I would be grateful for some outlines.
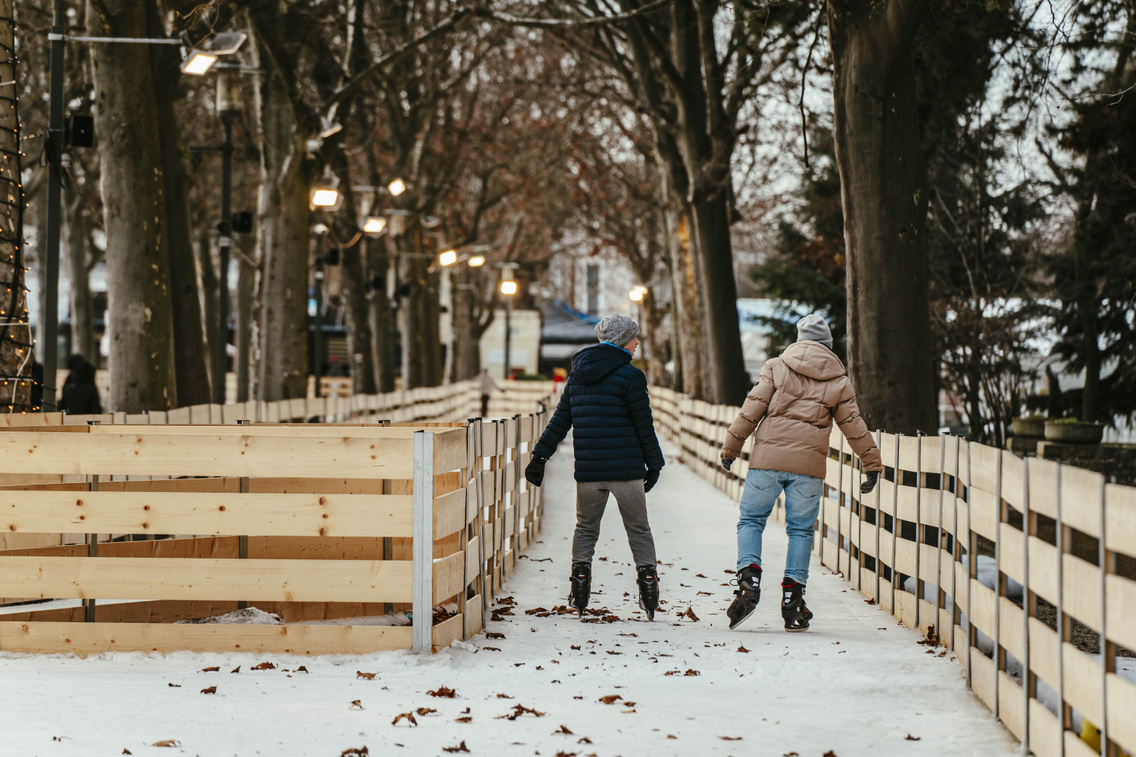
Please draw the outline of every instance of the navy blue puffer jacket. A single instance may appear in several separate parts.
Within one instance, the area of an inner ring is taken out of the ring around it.
[[[580,482],[643,480],[646,469],[661,469],[665,463],[654,429],[645,376],[631,364],[631,355],[625,350],[605,342],[582,350],[573,357],[572,368],[556,410],[534,449],[535,454],[547,459],[552,456],[570,428],[574,428],[575,480]]]

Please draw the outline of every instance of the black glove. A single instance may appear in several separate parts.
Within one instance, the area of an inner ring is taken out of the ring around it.
[[[538,487],[542,484],[545,472],[546,459],[534,454],[525,470],[525,478],[531,484]]]
[[[879,476],[879,471],[873,471],[865,474],[866,478],[862,483],[860,489],[862,494],[868,494],[876,487]]]
[[[725,471],[731,471],[731,467],[735,459],[731,458],[721,457],[721,465]]]
[[[650,491],[658,481],[661,471],[658,469],[647,469],[644,479],[644,489],[645,493]]]

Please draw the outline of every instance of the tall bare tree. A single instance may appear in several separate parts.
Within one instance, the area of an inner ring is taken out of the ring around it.
[[[95,116],[107,245],[109,359],[111,372],[110,409],[132,412],[173,407],[177,402],[173,357],[174,337],[169,247],[166,221],[165,188],[158,103],[147,46],[128,44],[100,44],[93,49],[96,101]],[[146,5],[129,0],[92,0],[88,6],[88,27],[94,36],[143,38],[149,36]]]
[[[0,408],[13,412],[22,412],[34,409],[31,398],[32,350],[24,287],[23,234],[23,211],[25,203],[22,188],[20,152],[19,92],[17,82],[14,8],[11,0],[0,0],[0,288],[0,364]]]
[[[840,173],[847,254],[848,329],[848,362],[863,416],[870,427],[901,433],[930,432],[937,427],[934,372],[930,323],[925,230],[928,198],[925,164],[916,115],[917,102],[911,44],[928,8],[925,0],[829,0],[827,15],[835,69],[835,146]]]

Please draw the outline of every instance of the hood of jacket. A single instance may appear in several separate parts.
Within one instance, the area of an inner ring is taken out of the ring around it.
[[[614,345],[606,343],[602,343],[582,349],[572,357],[572,373],[578,382],[585,384],[594,384],[599,382],[619,368],[631,362],[631,355],[623,349]]]
[[[825,346],[815,341],[800,341],[792,344],[780,355],[781,360],[792,370],[801,375],[818,380],[827,381],[845,375],[846,371],[844,366],[837,356]]]

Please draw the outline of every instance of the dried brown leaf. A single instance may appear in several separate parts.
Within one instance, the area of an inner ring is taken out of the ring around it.
[[[200,691],[201,694],[215,694],[217,690],[217,686],[210,686]]]
[[[357,679],[374,680],[377,674],[368,672],[357,671],[356,673]]]
[[[750,650],[746,649],[743,645],[738,647],[737,652],[742,653],[749,653]]]
[[[737,737],[721,736],[720,739],[724,741],[735,741],[742,740],[742,737]]]
[[[370,754],[367,745],[360,748],[351,748],[344,750],[339,757],[366,757]]]
[[[392,721],[392,726],[398,724],[401,720],[405,719],[412,725],[416,726],[418,725],[417,721],[412,712],[398,714]]]
[[[426,692],[428,695],[439,698],[453,698],[457,695],[455,691],[445,686],[440,686],[435,690],[431,690]]]
[[[217,666],[210,666],[212,667],[207,667],[200,670],[199,672],[219,672],[220,668]]]
[[[169,739],[156,742],[151,746],[160,747],[180,747],[181,745],[180,741],[173,739]]]
[[[357,709],[361,710],[364,709],[361,703],[361,700],[352,700],[351,704],[349,709]]]
[[[466,747],[464,740],[458,745],[451,747],[443,747],[443,751],[449,753],[455,753],[462,752],[469,753],[470,750]]]
[[[700,671],[692,669],[685,670],[684,676],[700,676]]]
[[[466,723],[473,721],[471,716],[463,716],[455,719],[455,722]]]
[[[305,666],[301,665],[293,672],[298,672],[309,673],[308,669]]]
[[[553,731],[553,735],[560,734],[566,734],[570,735],[574,733],[564,725],[562,724],[557,731]]]
[[[915,737],[910,734],[905,735],[905,740],[914,741],[920,741],[922,737]]]
[[[231,671],[230,670],[230,674],[238,674],[240,671],[241,666],[239,664],[236,668]]]
[[[623,698],[619,695],[608,695],[599,698],[599,702],[610,705]]]
[[[415,713],[420,716],[425,716],[429,714],[435,713],[438,711],[433,708],[420,707],[415,710]]]
[[[503,633],[493,632],[487,632],[485,635],[487,639],[504,639],[506,638]]]
[[[267,670],[276,669],[277,666],[275,664],[266,661],[258,664],[250,669],[255,670]]]
[[[686,611],[682,613],[681,617],[685,617],[695,622],[699,621],[698,617],[693,611],[691,607],[688,607]]]

